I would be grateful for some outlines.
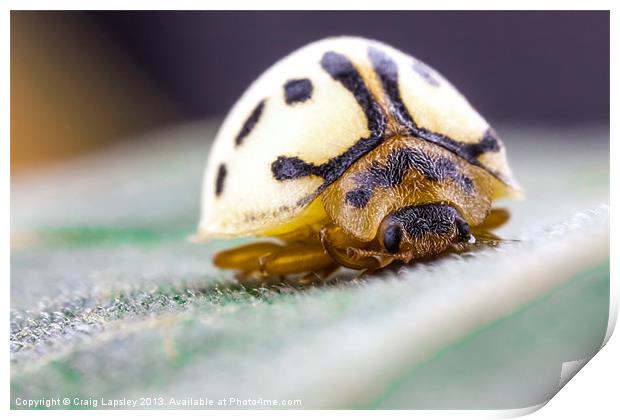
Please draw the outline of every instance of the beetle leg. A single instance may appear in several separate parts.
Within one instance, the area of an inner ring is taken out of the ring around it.
[[[339,266],[326,252],[318,241],[312,243],[298,243],[282,245],[270,242],[262,242],[245,245],[215,254],[213,259],[214,265],[220,268],[238,270],[237,278],[241,281],[247,283],[269,277],[275,278],[293,274],[309,272],[316,273],[319,277],[324,278],[324,273],[328,275]]]
[[[260,269],[258,261],[262,257],[283,249],[283,246],[272,242],[260,242],[241,246],[219,252],[213,256],[213,264],[219,268],[240,270],[243,273],[249,273]]]
[[[389,265],[394,259],[392,255],[360,248],[358,243],[352,242],[350,245],[342,242],[342,238],[337,237],[338,232],[334,235],[334,230],[324,227],[320,232],[320,238],[322,246],[330,257],[341,265],[345,267],[357,270],[375,270]]]
[[[282,275],[286,275],[309,272],[320,274],[320,273],[337,265],[335,261],[326,253],[320,243],[314,243],[310,244],[301,244],[294,246],[281,247],[281,249],[259,258],[258,262],[262,276],[267,277]]]

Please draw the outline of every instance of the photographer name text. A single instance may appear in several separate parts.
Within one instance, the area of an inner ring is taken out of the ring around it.
[[[68,407],[81,408],[113,408],[122,409],[151,407],[174,408],[220,408],[227,407],[231,408],[240,407],[302,407],[301,399],[285,399],[243,398],[233,397],[214,399],[203,397],[198,398],[192,397],[177,398],[173,397],[150,397],[128,398],[102,398],[66,397],[31,399],[26,399],[18,397],[15,401],[15,408],[39,409],[44,408],[64,408]]]

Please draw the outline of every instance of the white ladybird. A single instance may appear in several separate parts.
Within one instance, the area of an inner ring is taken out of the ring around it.
[[[407,261],[440,253],[454,242],[472,240],[471,232],[499,224],[505,217],[489,218],[493,199],[518,195],[519,188],[508,167],[504,146],[494,131],[457,90],[437,72],[416,59],[382,43],[361,38],[341,37],[322,40],[305,46],[281,60],[259,77],[232,108],[216,137],[205,171],[198,237],[265,236],[276,238],[276,242],[255,243],[220,253],[214,258],[217,266],[238,270],[246,277],[282,275],[304,272],[327,273],[341,265],[356,269],[378,269],[395,260]]]

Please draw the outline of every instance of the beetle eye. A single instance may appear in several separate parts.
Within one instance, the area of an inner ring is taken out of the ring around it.
[[[472,239],[475,243],[475,239],[471,233],[471,230],[468,224],[460,217],[456,217],[455,222],[460,242],[467,242],[471,243]]]
[[[395,254],[399,252],[400,245],[402,237],[402,231],[400,225],[390,225],[384,232],[383,240],[383,244],[386,250],[391,253]]]

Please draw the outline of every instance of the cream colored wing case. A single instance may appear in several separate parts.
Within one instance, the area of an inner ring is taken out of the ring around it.
[[[251,235],[271,230],[294,219],[332,182],[344,173],[348,167],[382,142],[394,135],[400,120],[407,119],[419,135],[450,149],[453,143],[464,150],[474,145],[487,142],[490,134],[493,145],[477,151],[476,161],[498,177],[507,187],[507,191],[516,186],[508,168],[503,147],[486,122],[457,90],[439,74],[418,60],[382,43],[354,37],[339,37],[326,39],[307,45],[274,64],[252,84],[230,111],[218,133],[209,156],[204,176],[199,237]]]

